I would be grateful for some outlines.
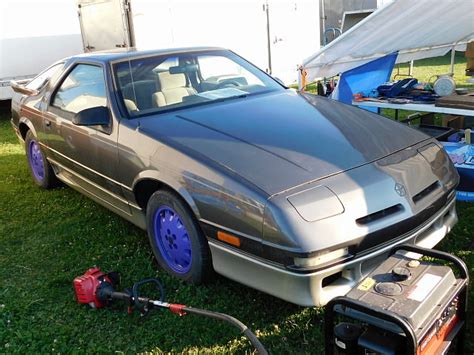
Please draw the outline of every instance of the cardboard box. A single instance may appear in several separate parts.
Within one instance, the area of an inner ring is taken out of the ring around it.
[[[467,72],[474,72],[474,58],[467,58],[466,71]]]
[[[449,127],[457,129],[463,129],[464,127],[464,116],[452,115],[444,115],[442,118],[442,126]]]
[[[466,47],[465,56],[467,58],[466,71],[466,75],[470,76],[474,75],[471,73],[474,73],[474,41],[472,41],[468,43]]]
[[[465,56],[466,58],[470,58],[474,59],[474,41],[470,41],[466,46]]]

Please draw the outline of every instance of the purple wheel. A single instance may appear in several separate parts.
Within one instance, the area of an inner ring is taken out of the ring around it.
[[[33,139],[29,141],[28,148],[28,158],[32,173],[34,177],[39,183],[43,182],[45,175],[45,170],[43,156],[41,151],[39,145],[36,140]]]
[[[56,187],[59,183],[50,164],[47,160],[38,142],[38,140],[31,130],[28,130],[25,137],[25,147],[27,158],[28,163],[31,173],[32,177],[36,184],[43,188],[47,189]]]
[[[212,274],[212,265],[208,243],[200,228],[197,220],[192,211],[179,195],[167,190],[158,190],[152,194],[147,204],[146,213],[147,232],[153,253],[160,267],[169,274],[193,284],[199,284],[207,280]]]
[[[192,261],[192,247],[190,237],[180,215],[173,209],[167,206],[161,206],[155,213],[153,220],[155,242],[162,256],[168,267],[178,274],[184,274],[190,271]]]

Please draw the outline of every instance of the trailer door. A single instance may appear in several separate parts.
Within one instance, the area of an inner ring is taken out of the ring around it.
[[[266,26],[265,13],[262,9],[262,2],[253,0],[208,0],[204,1],[176,0],[131,0],[131,16],[133,20],[133,29],[137,47],[141,49],[155,49],[200,46],[214,46],[228,48],[249,60],[264,70],[268,68],[268,57],[266,43]]]
[[[118,48],[122,48],[134,45],[133,35],[130,29],[129,10],[129,0],[78,0],[78,10],[84,49],[85,52],[96,51]]]
[[[319,10],[317,1],[297,0],[288,1],[274,0],[267,1],[269,8],[271,61],[271,74],[289,84],[293,82],[297,79],[297,68],[304,58],[310,56],[315,50],[319,48]]]

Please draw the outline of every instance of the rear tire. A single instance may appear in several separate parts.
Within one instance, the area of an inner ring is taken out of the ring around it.
[[[207,241],[202,232],[193,213],[180,197],[168,191],[159,190],[152,195],[147,205],[146,221],[149,240],[156,259],[161,268],[171,275],[193,284],[199,284],[207,280],[212,273],[210,253]]]
[[[50,164],[47,160],[45,156],[44,151],[36,138],[31,130],[28,130],[25,139],[25,146],[26,154],[31,175],[32,175],[33,179],[37,185],[45,189],[49,189],[58,186],[59,181],[55,175],[53,170]]]

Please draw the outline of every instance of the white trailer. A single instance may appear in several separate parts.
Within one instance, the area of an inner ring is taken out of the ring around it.
[[[82,52],[82,43],[76,9],[75,0],[50,0],[42,2],[31,0],[0,0],[0,100],[11,99],[13,92],[10,87],[10,80],[27,80],[33,77],[54,62],[62,58]]]
[[[195,46],[217,46],[230,49],[288,84],[297,81],[297,67],[301,61],[313,52],[315,47],[319,47],[319,10],[318,1],[310,0],[216,0],[199,1],[182,0],[79,0],[78,5],[81,30],[85,51],[93,51],[132,46],[141,49],[152,49]]]

